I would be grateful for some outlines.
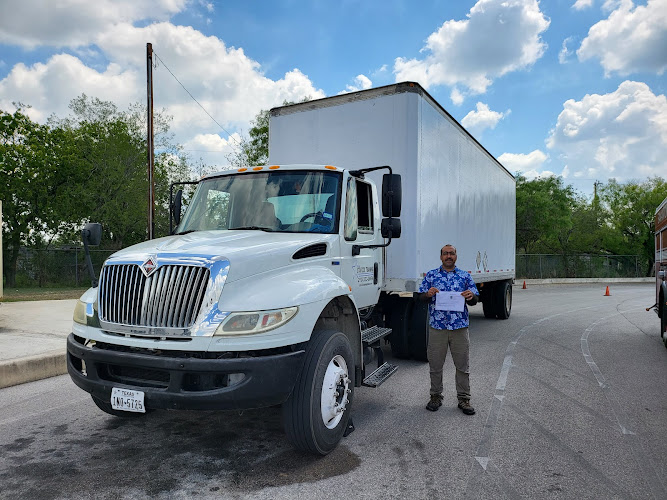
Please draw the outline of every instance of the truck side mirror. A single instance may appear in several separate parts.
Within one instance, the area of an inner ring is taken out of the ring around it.
[[[98,223],[86,223],[82,231],[82,237],[84,244],[92,246],[98,246],[101,240],[102,226]]]
[[[398,174],[384,174],[382,184],[382,213],[384,217],[400,217],[402,200],[402,191],[401,176]]]
[[[176,226],[179,224],[181,219],[182,201],[183,190],[179,189],[176,194],[173,202],[171,207],[173,220]]]
[[[98,223],[87,223],[82,230],[82,238],[84,246],[86,262],[89,274],[91,278],[91,286],[94,288],[98,286],[98,281],[95,275],[89,250],[89,246],[95,246],[99,245],[101,240],[102,226]]]
[[[401,223],[400,219],[394,218],[384,218],[381,223],[381,233],[383,238],[399,238],[401,234]]]

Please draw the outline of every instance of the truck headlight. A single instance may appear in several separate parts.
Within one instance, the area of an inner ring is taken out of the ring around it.
[[[88,326],[99,327],[100,326],[97,308],[97,302],[89,302],[80,299],[75,306],[73,317],[73,321],[80,324]],[[82,299],[86,298],[85,293]]]
[[[279,327],[291,320],[295,316],[298,311],[298,307],[289,307],[289,308],[264,311],[255,311],[232,313],[218,326],[214,335],[218,336],[225,335],[244,335],[260,333]]]

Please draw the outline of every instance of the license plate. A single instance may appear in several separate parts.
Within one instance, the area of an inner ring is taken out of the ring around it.
[[[111,405],[113,409],[123,411],[145,413],[146,410],[144,404],[144,392],[135,390],[131,390],[120,388],[112,388],[111,397]]]

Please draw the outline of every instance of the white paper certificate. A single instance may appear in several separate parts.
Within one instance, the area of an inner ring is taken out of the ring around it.
[[[435,310],[441,310],[463,312],[464,310],[465,300],[463,296],[458,292],[439,291],[436,295],[436,299]]]

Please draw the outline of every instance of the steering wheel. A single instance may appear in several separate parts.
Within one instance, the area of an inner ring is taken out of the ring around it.
[[[300,222],[304,222],[307,219],[311,217],[315,218],[314,219],[319,215],[321,215],[321,212],[313,212],[305,215],[300,219]]]

